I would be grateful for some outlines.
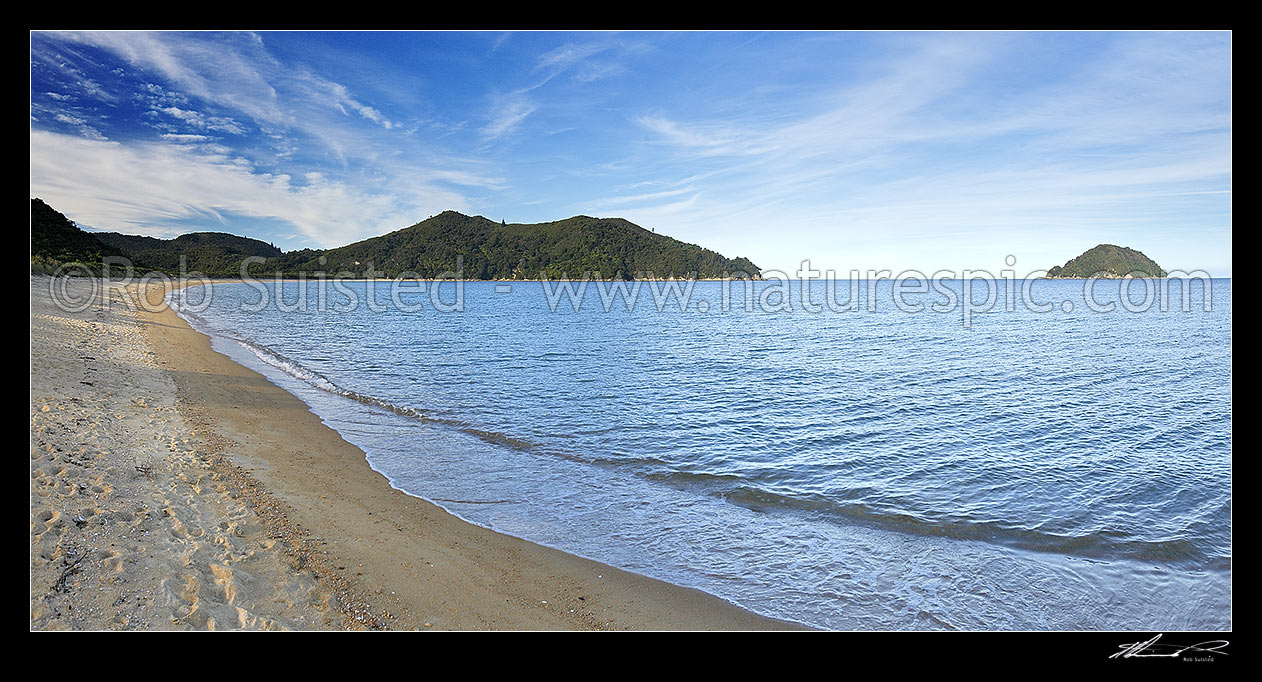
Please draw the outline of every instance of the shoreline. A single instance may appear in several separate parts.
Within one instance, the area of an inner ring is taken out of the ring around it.
[[[303,580],[308,593],[320,593],[313,618],[295,616],[291,625],[299,629],[334,627],[397,629],[509,630],[801,630],[806,626],[760,616],[712,595],[612,567],[472,524],[425,500],[400,491],[370,465],[364,452],[321,421],[302,400],[211,348],[209,337],[193,329],[169,307],[150,313],[141,306],[133,314],[161,374],[175,387],[176,417],[191,429],[203,446],[199,449],[233,498],[242,500],[271,543],[265,553]],[[32,580],[33,630],[36,626],[36,583]],[[149,289],[151,304],[165,289]]]

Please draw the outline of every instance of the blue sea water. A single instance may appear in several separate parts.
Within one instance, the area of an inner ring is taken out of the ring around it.
[[[1159,282],[1015,281],[979,294],[974,283],[948,280],[909,295],[888,281],[808,283],[809,303],[854,301],[855,308],[804,305],[801,283],[643,283],[633,307],[609,296],[608,283],[591,283],[581,298],[549,296],[550,284],[473,282],[391,292],[389,282],[320,286],[318,282],[221,283],[184,290],[177,309],[222,351],[302,398],[396,486],[478,524],[667,581],[701,589],[763,614],[830,629],[1109,630],[1214,630],[1231,628],[1231,280]],[[687,299],[653,297],[671,285]]]

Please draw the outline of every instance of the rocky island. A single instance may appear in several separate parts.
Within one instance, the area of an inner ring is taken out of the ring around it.
[[[1108,244],[1100,244],[1067,262],[1064,266],[1054,266],[1047,271],[1046,278],[1075,279],[1097,278],[1112,279],[1137,278],[1161,278],[1167,276],[1167,272],[1151,259],[1135,249]]]

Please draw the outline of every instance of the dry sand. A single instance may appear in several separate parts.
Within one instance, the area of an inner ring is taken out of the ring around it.
[[[793,625],[757,616],[712,596],[620,570],[473,525],[395,489],[367,464],[364,453],[321,422],[302,401],[211,349],[209,341],[169,310],[130,309],[118,291],[75,314],[53,306],[48,277],[31,277],[31,628],[36,629],[519,629],[542,630],[795,629]],[[70,289],[85,295],[92,281],[71,280]],[[146,292],[156,304],[165,292],[155,287]]]

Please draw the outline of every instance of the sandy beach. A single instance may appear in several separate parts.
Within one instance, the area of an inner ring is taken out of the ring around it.
[[[211,349],[209,341],[167,308],[155,313],[127,305],[119,291],[74,313],[54,306],[48,277],[31,277],[31,629],[100,629],[701,630],[795,629],[794,625],[757,616],[716,597],[623,571],[470,524],[425,501],[399,492],[369,466],[363,453],[321,422],[302,401]],[[82,296],[90,290],[90,280],[71,280],[70,290]],[[153,286],[144,292],[156,303],[165,292]]]

